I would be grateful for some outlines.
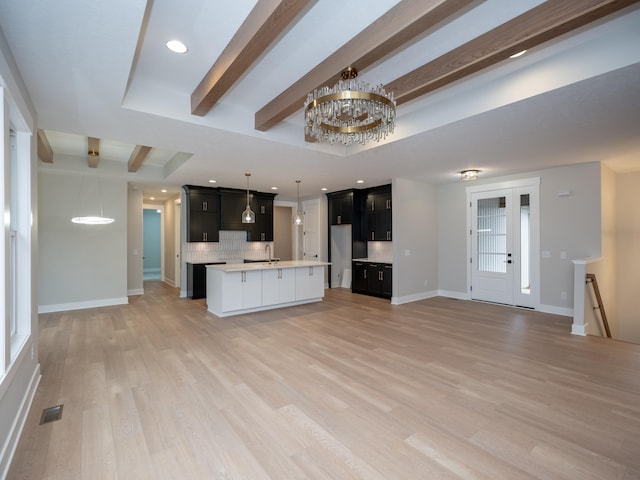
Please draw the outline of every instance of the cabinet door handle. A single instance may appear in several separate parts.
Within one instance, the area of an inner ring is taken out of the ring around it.
[[[391,238],[391,232],[389,231],[387,231],[387,240],[390,240]]]
[[[265,214],[266,213],[266,209],[265,205],[261,205],[260,208],[260,212],[261,214]]]
[[[383,271],[379,271],[378,279],[382,281],[383,279]]]
[[[202,203],[202,207],[203,211],[207,211],[208,209],[208,203],[207,201],[203,201]]]
[[[367,277],[367,270],[362,271],[364,272],[364,277],[362,277],[366,279]]]
[[[371,234],[371,239],[372,241],[375,240],[375,232],[372,231]]]
[[[208,240],[208,236],[207,232],[203,232],[203,241],[207,241]]]
[[[338,215],[337,218],[337,224],[341,224],[341,215]]]

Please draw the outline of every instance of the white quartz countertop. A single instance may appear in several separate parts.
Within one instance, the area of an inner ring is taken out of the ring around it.
[[[377,263],[392,264],[394,260],[390,259],[370,258],[355,258],[351,261],[356,261],[372,263]]]
[[[214,265],[207,265],[205,268],[219,270],[225,272],[229,272],[253,270],[263,270],[283,268],[288,268],[309,267],[330,265],[330,262],[310,261],[297,261],[281,261],[273,262],[270,264],[266,262],[264,263],[257,262],[232,264]]]

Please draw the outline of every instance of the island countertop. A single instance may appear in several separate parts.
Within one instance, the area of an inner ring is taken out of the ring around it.
[[[263,270],[287,268],[310,267],[330,265],[330,262],[293,260],[291,261],[275,261],[270,264],[267,262],[229,264],[213,265],[207,265],[205,268],[219,270],[225,272],[232,272],[252,270]]]

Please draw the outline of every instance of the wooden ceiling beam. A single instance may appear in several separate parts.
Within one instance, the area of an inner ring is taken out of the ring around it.
[[[214,64],[204,77],[191,95],[191,113],[195,115],[204,116],[250,67],[271,45],[308,5],[318,0],[260,0],[256,5]]]
[[[350,66],[362,71],[407,43],[415,39],[430,29],[461,14],[468,7],[479,2],[475,0],[403,0],[379,18],[266,105],[255,114],[255,129],[266,131],[301,108],[308,93],[323,85],[332,85],[338,81],[343,70]]]
[[[142,165],[146,159],[152,148],[153,147],[137,145],[134,149],[129,159],[128,164],[128,172],[135,173]]]
[[[48,163],[53,163],[53,152],[45,132],[41,129],[37,129],[37,154],[41,161]]]
[[[422,66],[385,85],[387,91],[393,92],[398,106],[496,64],[523,50],[530,49],[617,11],[639,1],[637,0],[583,0],[579,2],[568,2],[564,0],[549,0],[540,5]]]
[[[88,166],[91,168],[98,168],[99,159],[100,139],[93,137],[88,137]]]

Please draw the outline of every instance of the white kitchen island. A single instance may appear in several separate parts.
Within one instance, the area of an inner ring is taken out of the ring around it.
[[[220,317],[228,316],[321,301],[324,296],[325,267],[330,263],[313,261],[280,261],[282,262],[214,265],[207,265],[207,289],[206,294],[208,311]]]

